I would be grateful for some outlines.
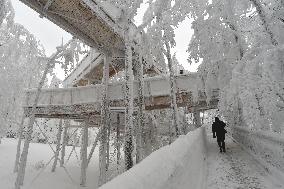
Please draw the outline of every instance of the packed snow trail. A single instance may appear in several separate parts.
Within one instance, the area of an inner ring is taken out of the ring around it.
[[[225,141],[227,153],[220,153],[217,143],[215,138],[208,134],[208,156],[207,189],[283,189],[284,185],[277,183],[269,174],[263,167],[261,167],[255,159],[242,149],[240,145],[235,142],[231,138],[227,136]]]

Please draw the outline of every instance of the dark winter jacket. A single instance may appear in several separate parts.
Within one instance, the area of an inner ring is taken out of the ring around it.
[[[227,133],[227,132],[224,127],[227,125],[222,121],[221,121],[217,118],[215,118],[215,123],[214,121],[212,125],[212,129],[213,137],[215,138],[214,136],[217,136],[217,141],[221,141],[225,140],[225,133]]]

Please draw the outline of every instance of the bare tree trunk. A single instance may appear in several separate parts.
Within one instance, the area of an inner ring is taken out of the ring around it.
[[[65,156],[66,150],[66,146],[68,142],[67,139],[67,134],[68,128],[70,125],[70,120],[68,120],[64,121],[65,125],[64,123],[65,126],[63,132],[63,137],[62,146],[61,153],[60,166],[63,167],[64,163]]]
[[[88,138],[88,123],[85,119],[83,126],[82,130],[83,130],[82,134],[81,153],[81,170],[80,185],[82,186],[86,186],[86,177],[87,163],[87,154]]]
[[[138,87],[138,129],[136,141],[137,147],[136,159],[136,163],[139,163],[143,158],[143,154],[142,150],[145,143],[143,135],[144,135],[144,123],[145,125],[144,118],[145,103],[144,100],[144,91],[143,72],[143,64],[142,55],[141,52],[138,56],[139,59],[136,66],[137,68]]]
[[[62,128],[62,119],[60,119],[59,124],[57,136],[57,143],[56,148],[54,161],[51,172],[55,172],[55,171],[57,164],[59,155],[61,142]]]
[[[103,87],[104,85],[103,91],[103,95],[101,113],[101,126],[100,145],[100,151],[99,149],[100,156],[99,154],[100,171],[99,186],[100,186],[107,182],[106,167],[107,162],[106,162],[107,138],[107,128],[109,124],[109,99],[108,92],[109,72],[109,65],[111,60],[110,59],[110,55],[108,54],[109,55],[105,55],[104,65],[103,80]]]
[[[179,122],[178,117],[178,111],[176,97],[176,88],[174,74],[173,68],[171,55],[169,43],[166,40],[165,43],[167,52],[166,56],[168,61],[168,65],[170,76],[170,88],[171,92],[170,94],[171,102],[172,116],[172,120],[175,133],[174,134],[176,138],[179,134],[178,125]]]
[[[133,161],[132,157],[133,145],[132,135],[133,123],[133,80],[134,80],[132,64],[132,50],[130,41],[129,36],[125,36],[127,40],[125,44],[126,48],[126,53],[125,72],[126,84],[126,88],[125,95],[126,93],[125,100],[126,107],[125,130],[125,145],[124,149],[125,157],[125,166],[126,170],[128,170],[133,167]]]
[[[261,3],[257,0],[250,0],[253,4],[254,5],[259,16],[266,33],[267,33],[270,38],[271,42],[274,46],[277,46],[278,44],[277,40],[276,40],[274,35],[271,29],[267,20],[267,16],[265,14],[264,10],[261,5]]]

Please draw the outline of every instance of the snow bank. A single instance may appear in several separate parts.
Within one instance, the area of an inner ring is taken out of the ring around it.
[[[262,131],[252,131],[246,128],[238,127],[232,127],[232,135],[234,139],[238,142],[252,155],[274,176],[280,179],[284,178],[284,141],[284,136],[276,133],[269,133]]]
[[[130,170],[117,177],[100,188],[101,189],[177,189],[175,188],[184,189],[196,189],[203,188],[205,173],[206,160],[205,135],[205,128],[202,127],[184,136],[179,137],[175,142],[154,152],[140,163],[135,166]]]

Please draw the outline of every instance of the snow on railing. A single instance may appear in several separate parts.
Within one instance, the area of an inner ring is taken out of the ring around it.
[[[232,127],[231,129],[233,138],[239,143],[252,155],[258,160],[261,165],[262,165],[268,170],[276,177],[280,179],[284,179],[284,136],[280,134],[264,131],[253,131],[247,128],[241,127]]]
[[[205,128],[203,127],[191,132],[184,136],[180,136],[175,142],[156,151],[151,154],[141,162],[128,171],[110,181],[98,189],[100,189],[150,189],[168,189],[172,188],[187,189],[200,189],[204,188],[203,184],[205,183],[206,175],[206,143]]]
[[[62,88],[52,89],[43,89],[41,93],[38,105],[70,105],[86,103],[94,103],[101,102],[102,94],[102,85],[98,84],[99,85],[92,85],[81,87]],[[169,78],[164,76],[158,76],[144,79],[144,96],[147,97],[166,96],[170,94]],[[195,74],[190,74],[186,75],[180,75],[176,77],[176,81],[178,92],[190,92],[195,89],[196,81],[197,78]],[[125,97],[125,82],[115,82],[109,84],[109,96],[110,100],[123,100]],[[34,99],[36,90],[34,89],[30,89],[25,91],[28,96],[28,101],[27,106],[31,106]],[[134,98],[138,97],[138,83],[134,81]]]

